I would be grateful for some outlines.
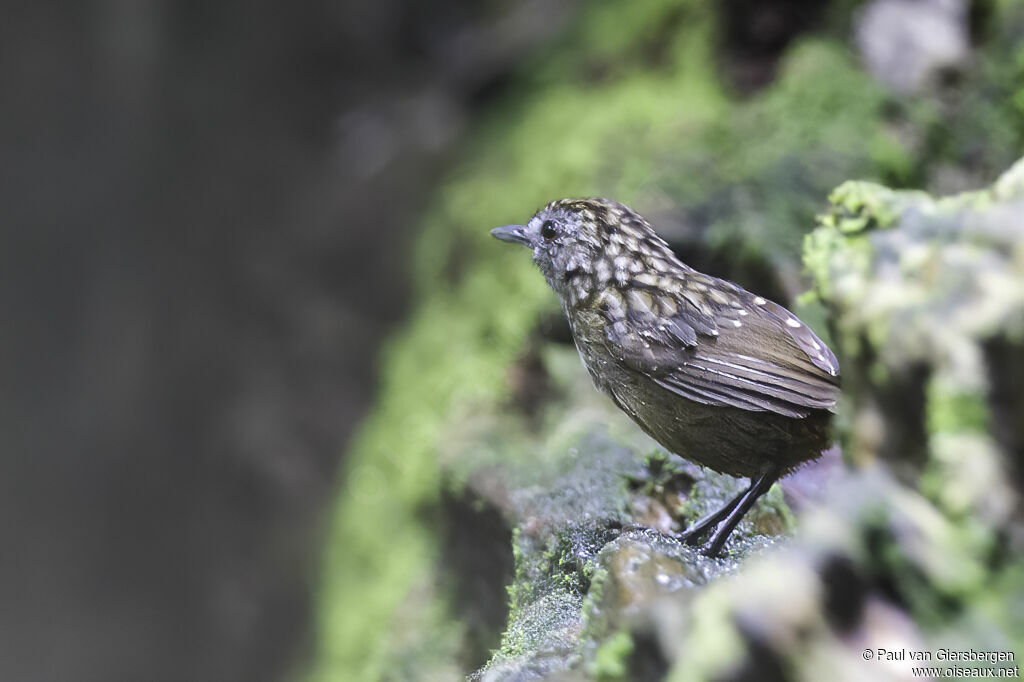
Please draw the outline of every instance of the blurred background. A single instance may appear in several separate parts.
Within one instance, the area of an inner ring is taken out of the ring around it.
[[[419,662],[401,674],[387,652],[434,648],[417,634],[435,622],[446,578],[430,533],[465,511],[442,504],[434,442],[453,405],[519,387],[532,403],[529,363],[510,379],[506,368],[539,318],[559,337],[541,282],[487,240],[487,227],[524,220],[547,200],[575,194],[610,194],[654,218],[694,263],[788,301],[802,290],[800,244],[833,187],[855,176],[942,193],[984,187],[1018,157],[1024,128],[1024,65],[1017,3],[982,0],[556,2],[539,0],[280,2],[104,0],[72,3],[5,3],[0,28],[0,236],[0,528],[0,681],[199,681],[372,678],[388,659],[391,679],[418,679]],[[454,643],[440,670],[463,676],[482,664],[495,639]],[[431,585],[409,619],[392,628],[394,601],[408,598],[416,574]],[[493,566],[500,612],[480,616],[501,630],[508,565]],[[480,331],[473,311],[499,307]],[[389,537],[376,546],[357,529]]]
[[[348,435],[372,399],[378,346],[409,299],[408,262],[417,214],[469,124],[525,51],[557,31],[569,8],[450,2],[183,2],[106,0],[80,3],[5,3],[0,38],[3,241],[0,257],[2,312],[2,518],[5,558],[0,564],[0,680],[279,680],[309,628],[309,593],[324,517]]]

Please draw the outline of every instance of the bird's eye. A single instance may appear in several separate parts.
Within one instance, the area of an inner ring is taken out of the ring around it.
[[[555,223],[551,220],[547,220],[542,224],[540,232],[542,237],[546,240],[551,240],[555,238],[557,231]]]

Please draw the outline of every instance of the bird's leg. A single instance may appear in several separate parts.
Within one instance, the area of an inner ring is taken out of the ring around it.
[[[712,536],[707,546],[706,555],[713,557],[718,555],[732,531],[757,500],[761,496],[768,491],[781,474],[780,467],[772,466],[768,471],[752,483],[751,487],[746,491],[727,517],[718,527]]]
[[[741,501],[749,492],[753,487],[754,482],[752,481],[750,486],[744,490],[720,508],[706,515],[700,519],[693,525],[680,534],[679,539],[689,545],[694,546],[699,544],[699,540],[703,535],[721,522]]]

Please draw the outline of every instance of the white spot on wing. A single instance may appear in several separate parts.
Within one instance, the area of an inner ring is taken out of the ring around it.
[[[798,328],[802,326],[800,322],[793,318],[788,318],[785,323],[790,327],[794,328]]]
[[[768,301],[762,297],[758,296],[754,298],[754,303],[758,305],[765,305]]]
[[[657,286],[659,282],[658,278],[654,274],[650,273],[642,273],[635,276],[635,281],[646,285],[653,286]]]

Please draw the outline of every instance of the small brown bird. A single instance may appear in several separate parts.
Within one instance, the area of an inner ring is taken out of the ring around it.
[[[607,395],[645,431],[671,452],[725,474],[751,478],[751,485],[744,492],[685,531],[682,538],[692,546],[714,528],[705,551],[716,556],[741,518],[778,478],[819,455],[828,444],[828,425],[838,396],[839,368],[833,352],[802,322],[783,307],[727,281],[699,273],[679,260],[644,218],[622,204],[603,198],[555,200],[523,225],[508,225],[490,231],[498,239],[531,247],[534,261],[562,302],[578,351],[597,388]]]

